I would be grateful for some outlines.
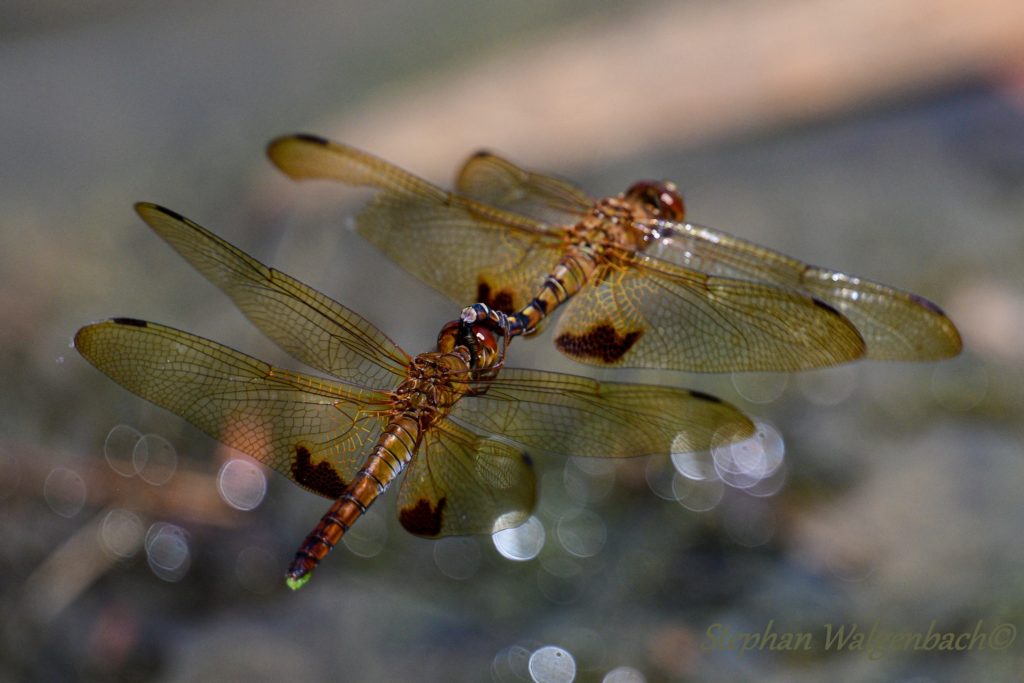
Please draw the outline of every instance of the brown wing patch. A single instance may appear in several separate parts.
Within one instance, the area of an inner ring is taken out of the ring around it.
[[[513,293],[504,289],[493,292],[491,286],[485,281],[481,280],[478,282],[477,295],[477,301],[485,304],[492,309],[508,314],[512,314],[516,312],[516,308]]]
[[[643,330],[636,330],[620,334],[610,322],[602,322],[593,326],[583,333],[577,334],[566,332],[556,337],[555,342],[557,348],[571,357],[586,358],[612,364],[620,360],[632,347],[643,334]]]
[[[442,517],[447,500],[445,496],[437,500],[437,506],[432,506],[428,500],[420,498],[414,506],[402,508],[399,513],[400,522],[405,529],[414,534],[429,537],[433,537],[440,534],[442,527]]]
[[[340,477],[336,469],[327,462],[323,461],[313,465],[310,451],[304,444],[298,444],[295,448],[295,457],[292,462],[291,473],[294,480],[301,485],[329,498],[336,499],[340,498],[347,485],[345,481]]]

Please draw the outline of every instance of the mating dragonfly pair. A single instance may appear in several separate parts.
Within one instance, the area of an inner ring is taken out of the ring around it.
[[[535,334],[554,311],[564,304],[553,335],[557,348],[578,361],[607,366],[660,368],[704,372],[789,371],[828,366],[860,358],[933,361],[958,354],[962,345],[957,330],[939,308],[924,298],[860,278],[813,266],[685,219],[683,201],[670,182],[639,182],[617,197],[595,201],[564,181],[526,171],[497,156],[480,152],[466,161],[452,194],[364,152],[309,135],[278,138],[267,149],[272,162],[292,178],[325,178],[377,190],[357,221],[359,232],[414,274],[461,303],[475,302],[440,330],[436,350],[411,357],[369,322],[336,301],[259,261],[173,211],[149,203],[135,206],[148,225],[230,298],[254,324],[291,356],[336,380],[279,369],[215,342],[150,322],[120,317],[84,327],[75,336],[75,346],[84,357],[127,389],[181,416],[217,440],[245,452],[298,484],[335,502],[300,548],[286,575],[288,585],[297,589],[350,527],[404,470],[397,503],[400,521],[409,532],[426,537],[489,533],[521,525],[532,511],[536,488],[531,455],[622,457],[704,450],[754,436],[754,424],[737,408],[707,394],[670,387],[599,382],[584,377],[504,367],[509,343],[517,336]]]

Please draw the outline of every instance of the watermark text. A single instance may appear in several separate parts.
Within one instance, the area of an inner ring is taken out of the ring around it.
[[[714,623],[708,626],[700,645],[703,651],[734,651],[740,656],[753,652],[767,652],[820,651],[860,653],[871,659],[879,659],[888,653],[920,651],[938,652],[1001,651],[1008,649],[1015,642],[1017,631],[1012,623],[981,620],[962,630],[949,630],[941,628],[935,619],[924,629],[892,628],[878,621],[867,624],[853,623],[824,623],[818,628],[805,631],[788,630],[778,627],[774,620],[770,620],[759,631],[743,631],[722,623]]]

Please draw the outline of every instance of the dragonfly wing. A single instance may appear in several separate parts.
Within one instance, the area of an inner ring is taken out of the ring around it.
[[[350,185],[369,187],[379,191],[356,220],[360,234],[396,261],[399,265],[459,303],[482,302],[505,312],[517,311],[529,302],[539,284],[558,259],[559,233],[541,222],[500,210],[441,189],[389,163],[354,148],[307,135],[283,137],[271,143],[267,153],[279,168],[293,178],[333,179]]]
[[[526,170],[493,153],[482,151],[470,157],[458,173],[456,188],[461,195],[504,210],[531,217],[546,223],[573,225],[595,205],[595,201],[580,189],[566,181]]]
[[[426,433],[419,455],[411,463],[401,485],[398,498],[398,512],[401,523],[410,532],[427,538],[453,535],[488,534],[522,524],[533,509],[536,492],[535,476],[529,457],[515,447],[491,438],[477,435],[444,419]]]
[[[797,291],[759,283],[707,275],[646,256],[635,257],[630,267],[610,271],[598,285],[588,285],[570,301],[555,330],[555,346],[575,360],[599,365],[658,368],[702,372],[753,371],[790,371],[834,365],[861,357],[865,344],[852,324],[831,306]]]
[[[157,324],[130,319],[114,319],[81,328],[75,336],[75,347],[87,360],[129,391],[184,418],[213,438],[251,456],[308,489],[330,498],[337,498],[361,465],[360,451],[378,438],[386,417],[387,393],[359,389],[303,374],[282,370],[212,341]]]
[[[281,136],[267,146],[267,156],[280,170],[293,179],[326,179],[338,181],[351,186],[366,187],[398,194],[420,195],[431,198],[436,202],[443,203],[449,200],[449,193],[414,175],[384,160],[350,146],[307,134]]]
[[[227,294],[245,315],[276,344],[301,362],[351,383],[377,389],[391,389],[395,384],[395,377],[405,377],[405,368],[409,358],[396,344],[365,319],[332,299],[286,274],[266,266],[197,224],[168,209],[148,203],[139,203],[136,209],[145,222],[209,280]]]
[[[480,302],[505,313],[517,312],[528,304],[546,275],[559,260],[558,243],[544,235],[510,230],[498,222],[484,221],[459,209],[423,201],[418,197],[382,193],[376,196],[357,217],[359,233],[393,259],[398,265],[461,304]]]
[[[505,368],[499,377],[484,384],[487,388],[485,393],[465,397],[453,407],[450,418],[480,432],[500,435],[522,445],[531,453],[558,456],[625,457],[706,450],[714,445],[736,441],[752,436],[755,430],[750,420],[734,406],[707,394],[678,388],[605,382],[564,374]]]
[[[711,228],[691,223],[667,223],[661,226],[662,239],[650,248],[649,253],[676,264],[716,275],[762,282],[794,289],[827,302],[838,310],[854,324],[866,342],[866,358],[881,360],[937,360],[957,355],[963,347],[957,329],[940,308],[923,297],[862,278],[810,265],[783,254]]]

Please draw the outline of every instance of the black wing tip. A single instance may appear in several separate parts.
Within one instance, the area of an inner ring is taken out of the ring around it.
[[[304,133],[300,133],[280,138],[278,140],[294,139],[325,147],[331,145],[330,141],[323,137],[314,134]]]
[[[961,335],[956,326],[943,309],[931,300],[919,295],[910,293],[909,297],[914,303],[935,317],[934,323],[944,331],[945,346],[935,359],[941,359],[955,357],[963,351],[963,343]]]
[[[941,317],[948,317],[944,310],[932,301],[922,296],[916,294],[910,293],[909,296],[914,303]]]
[[[142,328],[148,327],[149,323],[143,320],[125,317],[116,317],[113,318],[88,324],[78,329],[75,333],[73,339],[73,344],[75,348],[82,352],[82,344],[84,339],[98,328],[105,325],[110,324],[121,325]]]
[[[148,322],[143,320],[125,317],[117,317],[109,320],[115,324],[135,327],[144,328],[148,327]]]
[[[816,297],[810,297],[815,305],[837,316],[844,317],[842,313],[836,308],[830,304],[823,300]]]
[[[689,390],[690,395],[694,398],[705,401],[718,404],[722,404],[723,400],[715,396],[701,391],[695,390]]]
[[[473,160],[481,158],[486,158],[493,157],[494,154],[491,150],[484,148],[477,150],[470,155],[469,159]]]
[[[134,206],[137,213],[145,220],[148,213],[161,213],[181,222],[187,222],[186,218],[176,211],[155,203],[149,202],[137,202]]]
[[[287,146],[291,143],[304,143],[326,148],[330,147],[332,144],[329,140],[320,136],[308,133],[297,133],[278,137],[270,141],[267,145],[265,152],[268,158],[277,166],[281,167],[285,157],[287,156]],[[288,171],[284,171],[289,175]]]

